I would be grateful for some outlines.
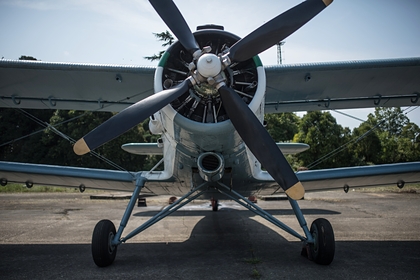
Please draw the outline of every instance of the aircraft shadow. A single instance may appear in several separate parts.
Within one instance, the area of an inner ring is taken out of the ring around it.
[[[249,218],[244,226],[244,220],[233,217],[227,219],[217,213],[213,213],[208,217],[203,219],[195,226],[190,238],[186,242],[172,243],[159,242],[155,243],[129,243],[121,245],[118,249],[117,258],[112,266],[105,268],[97,268],[92,261],[89,244],[53,244],[44,245],[34,244],[0,245],[0,271],[1,279],[120,279],[254,279],[260,277],[266,279],[417,279],[420,272],[420,242],[394,241],[341,241],[336,243],[336,256],[334,262],[329,266],[316,265],[300,255],[300,242],[288,242],[275,232]]]
[[[186,210],[182,209],[182,208],[175,212],[170,215],[173,216],[203,216],[210,215],[211,211],[211,206],[208,206],[206,210],[189,210],[191,209]],[[305,215],[333,215],[342,214],[339,212],[330,210],[322,209],[309,208],[307,209],[302,209],[302,213]],[[283,209],[269,210],[263,209],[272,215],[282,215],[284,216],[295,215],[292,209]],[[223,207],[216,212],[222,212],[222,213],[226,212],[239,211],[244,212],[244,216],[252,217],[257,215],[246,209],[240,209],[242,210],[227,207]],[[142,211],[134,214],[132,216],[143,217],[148,217],[148,216],[152,217],[160,211]]]
[[[158,242],[129,243],[119,246],[116,259],[112,266],[105,268],[98,268],[92,261],[90,244],[0,244],[0,279],[6,279],[122,279],[299,279],[417,279],[420,272],[420,241],[336,241],[336,256],[331,266],[319,266],[300,255],[302,243],[298,241],[291,242],[286,240],[280,232],[252,219],[253,214],[249,211],[223,207],[217,212],[206,210],[182,210],[174,214],[177,219],[166,219],[160,222],[166,234]],[[183,242],[168,242],[190,224],[192,228],[187,240]],[[340,212],[317,209],[303,209],[306,215],[320,214],[335,215]],[[182,216],[199,216],[203,217],[196,223],[183,222]],[[292,215],[292,210],[268,210],[274,215]],[[143,217],[154,215],[157,211],[139,211],[134,216]],[[153,225],[147,234],[160,234]],[[79,234],[92,234],[90,230]]]

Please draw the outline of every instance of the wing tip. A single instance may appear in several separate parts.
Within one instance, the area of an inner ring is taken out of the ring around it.
[[[89,152],[90,152],[90,148],[87,145],[84,139],[82,138],[75,143],[73,147],[73,151],[78,155],[83,155]]]
[[[295,200],[299,200],[303,198],[305,193],[304,187],[303,186],[299,180],[296,184],[289,188],[285,191],[287,195],[291,198]]]

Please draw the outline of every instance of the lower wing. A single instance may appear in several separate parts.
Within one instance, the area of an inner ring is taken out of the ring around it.
[[[5,186],[8,182],[21,183],[25,183],[30,186],[34,184],[41,185],[47,185],[69,187],[81,187],[95,189],[125,191],[132,191],[134,188],[134,182],[139,175],[146,177],[148,182],[142,192],[153,194],[160,194],[164,193],[171,194],[171,189],[176,189],[178,194],[178,188],[176,188],[177,180],[164,171],[144,172],[130,173],[132,172],[74,167],[34,164],[6,162],[0,162],[0,183]],[[336,189],[354,187],[361,187],[394,184],[402,186],[406,183],[420,182],[420,162],[410,162],[408,163],[388,164],[371,166],[349,167],[319,170],[303,171],[297,172],[297,176],[302,183],[307,191],[315,191]],[[265,185],[272,187],[274,181],[268,173],[264,171],[255,179],[262,190]],[[276,193],[278,191],[273,191],[272,194]]]

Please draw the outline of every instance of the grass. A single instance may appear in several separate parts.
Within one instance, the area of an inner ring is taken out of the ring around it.
[[[253,248],[252,248],[249,250],[251,254],[251,258],[247,258],[243,261],[251,265],[253,268],[251,272],[251,277],[256,279],[260,279],[262,275],[261,274],[258,270],[256,266],[262,262],[258,257],[255,257]]]
[[[245,259],[244,261],[249,264],[255,265],[261,263],[261,260],[259,258],[255,258],[255,257],[253,258]]]
[[[252,274],[251,272],[251,277],[257,279],[261,278],[261,275],[257,269],[253,269]]]
[[[382,192],[403,193],[420,193],[420,183],[414,183],[408,184],[408,183],[401,189],[394,185],[380,186],[376,187],[372,187],[356,188],[355,191],[371,193]]]
[[[35,185],[31,188],[27,188],[25,184],[10,183],[5,186],[0,186],[0,193],[80,193],[79,189],[74,187],[64,187],[42,186]],[[397,185],[392,185],[373,187],[356,188],[353,190],[359,192],[372,193],[379,193],[383,192],[396,193],[415,193],[420,194],[420,183],[410,183],[412,184],[407,184],[401,189],[396,186]],[[258,258],[252,258],[250,259],[246,259],[245,262],[252,264],[257,264],[261,262]],[[86,189],[86,192],[100,192],[100,190],[92,190]]]
[[[76,188],[55,187],[49,186],[39,186],[35,185],[31,188],[27,188],[25,184],[10,183],[5,186],[0,186],[0,193],[47,193],[45,192],[52,193],[58,193],[56,192],[65,193],[78,193],[80,189]]]

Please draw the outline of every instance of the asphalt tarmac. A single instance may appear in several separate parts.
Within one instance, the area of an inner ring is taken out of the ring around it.
[[[336,241],[336,252],[334,261],[328,266],[318,265],[301,256],[301,242],[231,201],[222,201],[218,212],[212,212],[209,202],[201,200],[188,205],[119,247],[115,262],[110,267],[98,268],[92,261],[90,243],[94,225],[101,219],[110,219],[118,226],[128,200],[90,200],[90,194],[48,193],[0,194],[0,279],[203,279],[420,279],[420,193],[373,193],[332,191],[307,194],[304,200],[299,202],[309,225],[317,218],[322,217],[330,221],[334,229]],[[125,233],[141,224],[167,204],[168,197],[146,199],[148,207],[135,207]],[[288,201],[261,201],[257,204],[302,234]]]

